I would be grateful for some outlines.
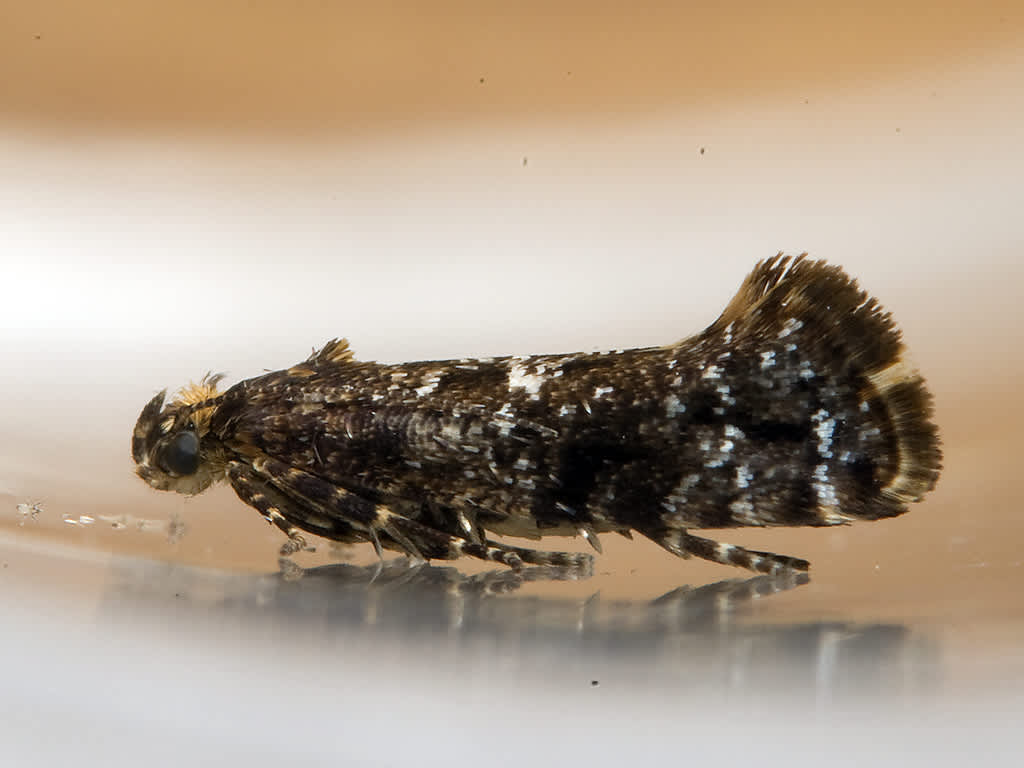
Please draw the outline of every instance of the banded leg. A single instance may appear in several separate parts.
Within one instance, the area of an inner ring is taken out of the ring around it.
[[[404,552],[415,558],[425,559],[413,543],[403,540],[400,534],[392,536],[381,523],[381,515],[389,512],[387,507],[309,472],[288,465],[267,455],[255,457],[252,469],[298,505],[309,510],[304,519],[297,524],[301,527],[331,538],[337,538],[329,533],[321,533],[321,529],[327,529],[334,523],[357,532],[363,540],[370,541],[381,559],[383,547]]]
[[[663,529],[654,534],[643,532],[659,545],[676,555],[685,558],[693,556],[713,562],[741,567],[755,572],[776,575],[794,571],[808,571],[811,564],[805,560],[761,551],[749,550],[739,546],[695,536],[685,530],[671,529]]]
[[[307,518],[316,521],[342,521],[379,546],[395,549],[424,560],[437,559],[453,560],[465,556],[501,563],[518,569],[525,564],[584,567],[592,561],[589,555],[557,552],[549,553],[484,541],[478,543],[461,536],[453,535],[411,519],[383,503],[374,502],[315,475],[287,465],[269,456],[261,456],[253,461],[253,468],[284,494],[299,501],[312,512]],[[302,522],[296,521],[299,526],[311,530]]]
[[[281,547],[280,554],[285,557],[303,550],[311,550],[301,533],[301,529],[338,541],[353,542],[366,540],[352,526],[338,520],[327,520],[310,513],[299,501],[291,498],[272,486],[267,480],[243,462],[231,461],[227,468],[229,482],[241,500],[259,511],[267,521],[275,525],[289,537]]]
[[[426,559],[454,560],[464,556],[501,563],[518,570],[527,565],[550,566],[574,569],[589,568],[594,559],[587,553],[547,552],[501,544],[490,540],[477,543],[461,537],[451,535],[397,514],[386,508],[379,507],[378,512],[381,529],[397,540],[409,540]]]

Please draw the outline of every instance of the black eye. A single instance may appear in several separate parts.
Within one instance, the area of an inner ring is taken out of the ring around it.
[[[193,474],[197,471],[199,464],[199,439],[193,431],[184,431],[177,434],[161,451],[161,463],[166,471],[175,476],[184,476]]]

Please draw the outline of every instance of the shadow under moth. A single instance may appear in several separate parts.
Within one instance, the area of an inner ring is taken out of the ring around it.
[[[334,340],[296,366],[246,380],[218,393],[219,375],[187,386],[167,405],[162,391],[145,406],[133,431],[132,452],[138,475],[154,488],[193,495],[226,478],[240,498],[287,534],[283,556],[306,548],[303,532],[342,542],[367,542],[423,560],[475,557],[519,568],[526,564],[576,567],[590,562],[590,555],[540,551],[501,543],[494,536],[582,535],[600,553],[599,533],[640,533],[680,557],[694,556],[769,574],[809,568],[807,561],[700,538],[692,530],[752,526],[826,526],[898,516],[935,486],[942,457],[929,394],[920,375],[904,359],[904,345],[890,315],[838,267],[807,259],[778,256],[758,263],[718,319],[697,335],[667,346],[604,352],[381,364],[355,360],[346,340]]]

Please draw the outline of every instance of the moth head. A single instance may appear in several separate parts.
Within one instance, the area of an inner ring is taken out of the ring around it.
[[[200,384],[187,386],[173,402],[165,406],[166,390],[160,392],[144,407],[134,428],[132,440],[132,455],[136,465],[136,474],[154,488],[190,495],[198,494],[224,474],[221,446],[209,432],[209,421],[215,406],[203,406],[216,392],[217,377],[207,376]]]

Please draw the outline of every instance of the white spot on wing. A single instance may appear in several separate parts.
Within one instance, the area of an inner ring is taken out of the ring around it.
[[[756,525],[760,522],[755,513],[753,505],[748,497],[730,502],[730,512],[735,521],[750,525]]]
[[[510,366],[508,376],[508,387],[510,390],[523,389],[530,395],[537,395],[545,380],[543,374],[545,371],[545,365],[538,365],[535,372],[531,372],[522,362],[517,361]]]
[[[414,390],[416,392],[417,396],[421,398],[432,393],[436,390],[441,377],[441,372],[437,371],[431,371],[424,379],[424,384]]]
[[[681,414],[686,412],[686,405],[675,395],[673,394],[666,397],[665,402],[665,412],[666,418],[672,419]]]
[[[813,486],[817,494],[819,509],[824,510],[834,509],[840,504],[834,486],[828,476],[828,468],[826,464],[822,463],[815,468]]]
[[[829,412],[823,409],[819,409],[812,417],[812,422],[816,425],[814,429],[818,439],[818,452],[821,457],[826,458],[832,458],[832,454],[831,447],[836,423],[835,419],[831,418]]]
[[[803,322],[792,318],[790,318],[785,323],[783,327],[778,334],[778,338],[782,339],[803,328]]]

